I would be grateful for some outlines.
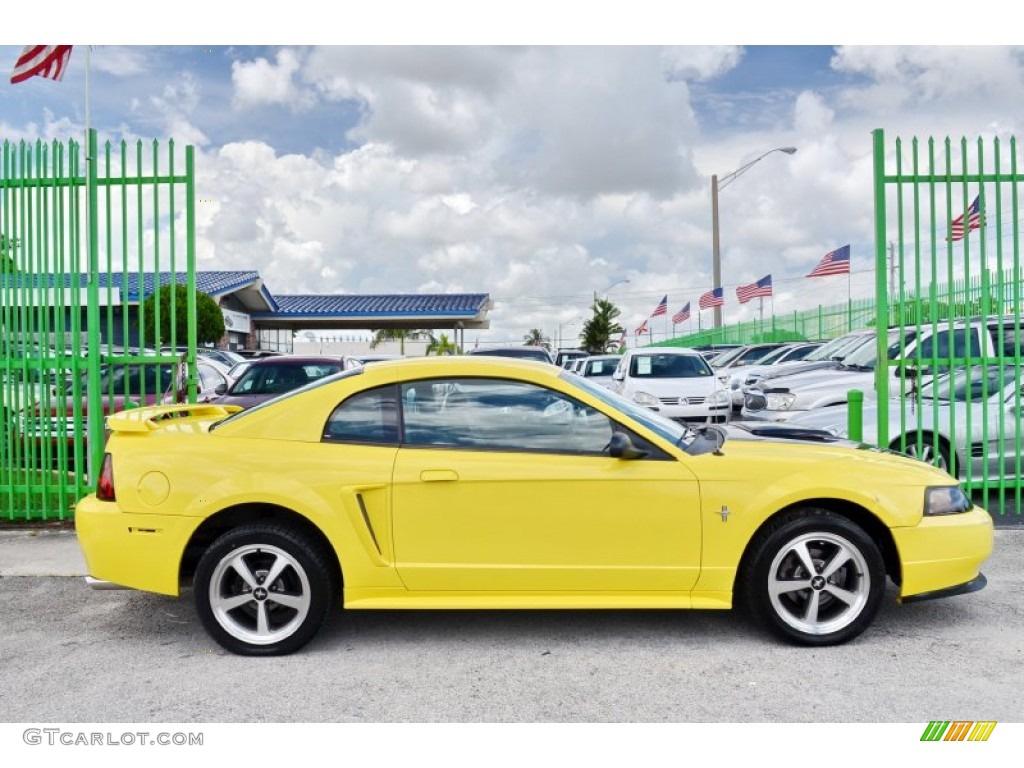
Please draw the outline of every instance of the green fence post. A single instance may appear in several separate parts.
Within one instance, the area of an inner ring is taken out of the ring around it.
[[[848,419],[847,430],[848,438],[853,441],[861,442],[863,438],[863,403],[864,395],[862,390],[852,389],[847,392],[848,406]]]

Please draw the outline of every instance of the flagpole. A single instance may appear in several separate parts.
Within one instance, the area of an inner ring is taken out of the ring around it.
[[[90,68],[91,46],[87,45],[85,47],[85,123],[86,147],[88,147],[88,136],[91,125],[90,104]]]

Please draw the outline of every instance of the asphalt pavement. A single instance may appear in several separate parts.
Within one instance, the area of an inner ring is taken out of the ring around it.
[[[993,556],[982,569],[990,583],[979,593],[900,606],[892,587],[873,626],[858,639],[835,648],[807,649],[782,644],[732,611],[338,611],[309,646],[293,656],[266,660],[232,656],[213,644],[200,625],[189,590],[179,599],[131,591],[92,591],[84,585],[85,565],[72,530],[0,530],[0,721],[15,722],[920,722],[957,719],[1019,721],[1024,710],[1024,529],[997,529]]]

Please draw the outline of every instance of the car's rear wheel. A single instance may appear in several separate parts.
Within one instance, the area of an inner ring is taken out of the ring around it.
[[[194,593],[198,613],[206,629],[219,644],[233,653],[255,656],[285,655],[296,651],[311,640],[325,620],[335,590],[331,570],[320,545],[313,539],[300,531],[280,525],[254,524],[234,529],[217,538],[197,563],[194,581]]]
[[[786,516],[762,532],[752,546],[752,556],[742,578],[741,588],[749,609],[778,636],[800,645],[823,646],[843,643],[859,635],[870,625],[881,604],[885,588],[885,568],[878,546],[861,528],[849,520],[826,510],[803,509]]]

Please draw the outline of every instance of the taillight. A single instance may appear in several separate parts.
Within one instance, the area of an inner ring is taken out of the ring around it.
[[[116,501],[113,478],[112,456],[107,452],[104,456],[101,473],[98,481],[96,494],[98,499],[104,501]]]

